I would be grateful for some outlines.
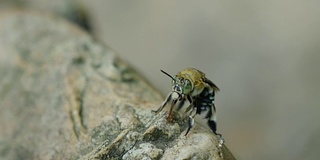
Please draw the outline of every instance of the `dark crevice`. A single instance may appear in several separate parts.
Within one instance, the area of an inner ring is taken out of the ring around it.
[[[72,126],[74,127],[72,127],[74,134],[75,134],[77,139],[79,140],[79,131],[77,129],[76,123],[74,117],[72,113],[72,109],[70,109],[69,112],[69,116],[71,120]]]
[[[135,141],[133,145],[127,150],[125,150],[119,154],[119,158],[120,156],[121,158],[128,152],[135,147],[138,142],[138,141],[139,140]]]
[[[77,65],[81,65],[85,63],[85,61],[84,57],[80,56],[78,57],[76,57],[72,59],[72,64]]]
[[[84,102],[85,97],[87,88],[88,86],[89,80],[84,72],[81,67],[86,61],[85,60],[82,56],[80,56],[73,59],[71,65],[72,63],[72,65],[68,67],[70,77],[70,81],[68,77],[67,84],[68,90],[70,91],[68,96],[69,106],[71,106],[67,109],[69,110],[69,115],[73,126],[73,130],[78,140],[79,140],[80,136],[82,132],[87,132],[87,126],[85,125]],[[77,86],[74,81],[74,79],[77,79],[77,81],[84,79],[83,85],[81,86]],[[79,70],[81,74],[79,76]]]
[[[78,101],[79,99],[79,109],[78,114],[80,121],[81,127],[82,127],[86,130],[87,130],[87,126],[84,123],[84,116],[85,118],[84,111],[84,101],[86,90],[88,86],[89,81],[88,78],[85,78],[85,84],[83,88],[79,94]]]

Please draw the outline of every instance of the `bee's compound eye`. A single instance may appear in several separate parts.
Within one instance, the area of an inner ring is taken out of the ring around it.
[[[192,90],[192,85],[190,81],[188,80],[184,80],[183,93],[185,94],[189,94]]]

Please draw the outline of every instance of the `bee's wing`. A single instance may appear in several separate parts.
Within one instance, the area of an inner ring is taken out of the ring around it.
[[[204,82],[208,84],[212,87],[215,92],[218,91],[220,91],[220,89],[210,80],[206,78],[205,77]]]

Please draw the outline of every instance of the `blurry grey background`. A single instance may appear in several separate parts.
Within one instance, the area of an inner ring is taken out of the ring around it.
[[[9,1],[1,0],[2,8],[16,5],[46,12],[64,13],[74,6],[86,10],[91,23],[94,36],[103,43],[110,47],[139,71],[156,87],[165,95],[170,91],[171,85],[170,79],[158,70],[162,69],[173,75],[187,67],[194,67],[204,72],[221,90],[216,96],[216,104],[218,115],[218,132],[223,134],[226,144],[235,156],[239,159],[253,160],[258,159],[318,159],[320,155],[320,99],[319,95],[320,87],[320,52],[320,1],[297,1],[281,0],[261,1],[249,0],[239,1],[235,0],[227,1],[185,0],[173,1],[169,0],[153,1],[83,0],[59,0],[51,1],[47,0]]]

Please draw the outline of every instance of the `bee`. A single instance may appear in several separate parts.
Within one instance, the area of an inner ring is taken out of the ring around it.
[[[167,119],[169,122],[172,121],[172,111],[176,104],[177,104],[176,110],[179,111],[183,106],[186,101],[188,101],[189,105],[186,109],[185,113],[189,113],[188,124],[188,128],[185,134],[185,136],[187,135],[194,124],[194,117],[198,114],[206,113],[204,118],[207,119],[207,124],[212,131],[217,135],[221,136],[222,135],[216,132],[217,128],[216,119],[216,110],[214,102],[215,94],[219,89],[213,82],[206,78],[204,73],[196,69],[192,68],[187,68],[180,72],[174,77],[162,70],[160,71],[172,79],[172,91],[168,95],[161,105],[157,110],[153,110],[153,112],[158,113],[162,111],[165,107],[168,102],[172,101],[171,106]]]

